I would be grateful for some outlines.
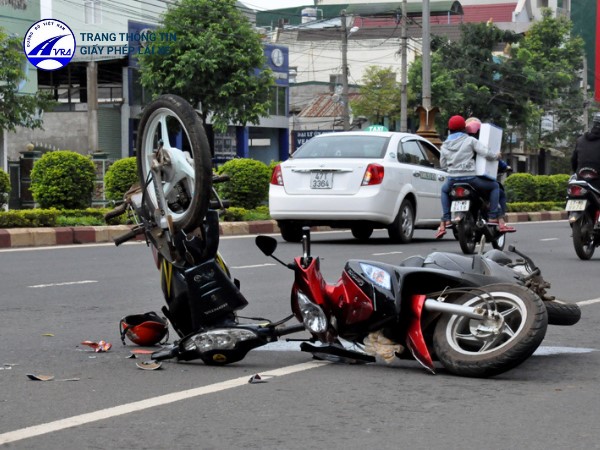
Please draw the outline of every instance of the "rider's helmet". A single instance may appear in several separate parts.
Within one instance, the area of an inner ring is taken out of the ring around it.
[[[122,318],[119,325],[122,343],[125,344],[125,337],[140,346],[151,346],[161,342],[166,336],[168,340],[168,324],[165,318],[159,316],[154,312],[150,312],[143,314],[130,315]]]
[[[448,122],[448,128],[451,132],[456,131],[461,131],[465,129],[465,120],[462,116],[458,115],[455,115],[450,118]]]
[[[481,122],[478,118],[474,117],[471,117],[465,120],[465,129],[466,133],[471,134],[475,134],[479,131],[481,126]]]

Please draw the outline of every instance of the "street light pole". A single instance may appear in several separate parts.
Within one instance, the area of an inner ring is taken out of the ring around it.
[[[342,42],[342,87],[343,127],[344,131],[348,131],[350,129],[349,108],[348,67],[347,61],[348,43],[348,37],[346,17],[346,11],[342,9],[341,14]]]

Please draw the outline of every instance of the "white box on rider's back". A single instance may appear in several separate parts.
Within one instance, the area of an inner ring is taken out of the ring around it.
[[[501,149],[502,137],[503,130],[493,124],[483,123],[480,128],[479,141],[483,143],[489,149],[495,154],[499,153]],[[481,156],[477,155],[476,160],[476,174],[479,176],[484,176],[489,178],[496,179],[498,170],[498,161],[490,161]]]

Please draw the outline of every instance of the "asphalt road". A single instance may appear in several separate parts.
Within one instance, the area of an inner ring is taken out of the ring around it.
[[[600,320],[599,285],[600,251],[591,261],[580,261],[573,251],[567,222],[522,223],[508,241],[532,257],[552,284],[551,294],[582,305],[582,320],[574,327],[550,327],[542,346],[525,364],[496,378],[483,380],[455,377],[441,371],[430,376],[416,362],[402,361],[361,366],[348,366],[313,362],[308,355],[295,350],[294,342],[251,352],[244,361],[225,367],[209,367],[199,363],[165,363],[160,371],[137,370],[136,360],[127,358],[136,347],[119,343],[118,320],[128,314],[160,310],[163,300],[150,251],[144,244],[79,246],[0,251],[0,446],[17,449],[188,449],[456,449],[475,448],[584,449],[600,448],[600,432],[596,426],[599,409]],[[250,304],[242,314],[277,319],[288,315],[292,272],[261,254],[250,237],[223,238],[220,247]],[[366,244],[356,242],[348,232],[314,233],[313,253],[321,256],[323,273],[330,282],[338,278],[345,259],[356,258],[395,262],[415,254],[424,255],[434,250],[461,252],[451,236],[435,242],[430,231],[421,231],[410,245],[391,245],[382,231]],[[300,252],[300,245],[279,241],[278,256],[286,262]],[[108,353],[95,353],[80,342],[103,340],[114,344]],[[45,382],[29,380],[26,374],[53,375],[55,380]],[[258,372],[267,383],[247,384],[250,377]]]

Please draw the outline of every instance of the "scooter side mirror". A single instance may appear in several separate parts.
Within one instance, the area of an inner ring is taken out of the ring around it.
[[[275,251],[277,247],[277,240],[269,236],[259,235],[255,238],[255,242],[258,248],[267,256],[272,256]]]

